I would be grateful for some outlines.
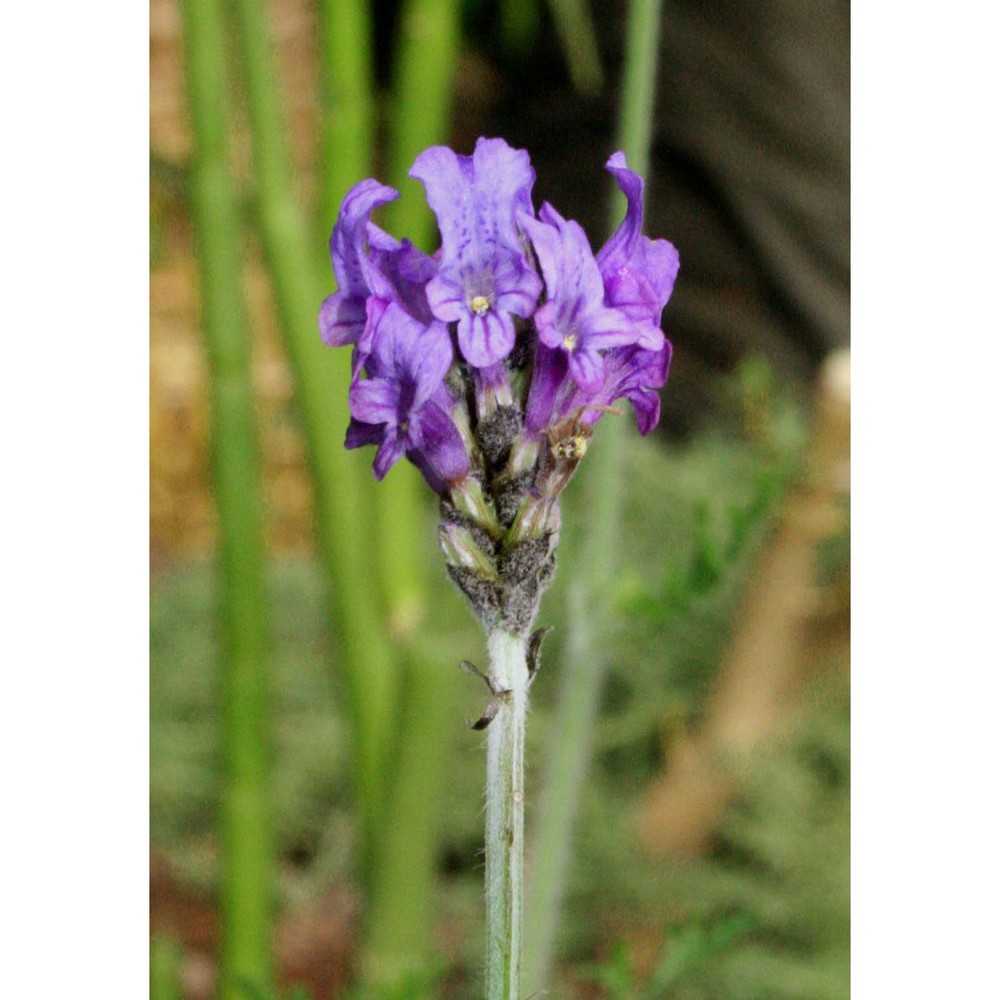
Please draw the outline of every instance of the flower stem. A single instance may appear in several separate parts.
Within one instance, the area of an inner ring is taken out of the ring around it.
[[[487,730],[486,850],[486,1000],[515,1000],[519,997],[522,942],[523,908],[524,810],[524,754],[528,675],[525,639],[506,632],[496,630],[488,638],[490,682],[500,701],[500,709]]]

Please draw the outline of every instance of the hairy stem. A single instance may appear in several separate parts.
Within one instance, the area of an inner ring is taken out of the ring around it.
[[[524,794],[524,753],[528,674],[525,639],[499,630],[489,635],[490,682],[501,704],[487,731],[486,849],[486,1000],[515,1000],[519,998],[523,916]]]

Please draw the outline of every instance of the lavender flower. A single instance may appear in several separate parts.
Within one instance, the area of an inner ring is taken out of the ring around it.
[[[638,342],[644,349],[658,351],[663,347],[664,338],[659,328],[661,313],[672,292],[679,269],[679,254],[672,244],[662,239],[652,241],[641,234],[643,211],[643,180],[627,167],[624,153],[616,152],[607,161],[606,168],[613,176],[628,202],[626,216],[616,232],[598,252],[597,261],[605,286],[605,302],[625,312],[634,322],[642,325],[642,333]]]
[[[647,350],[638,344],[610,351],[605,357],[605,380],[597,393],[590,395],[579,390],[567,397],[562,413],[580,412],[581,424],[593,426],[612,403],[626,397],[633,405],[640,433],[645,436],[658,425],[660,414],[660,399],[658,391],[666,383],[672,351],[670,343],[664,339],[660,350]]]
[[[527,318],[532,314],[542,287],[537,274],[528,266],[514,220],[519,212],[532,212],[530,194],[535,177],[526,152],[511,149],[502,139],[479,139],[472,157],[459,156],[446,147],[432,147],[419,155],[409,175],[424,183],[429,204],[437,217],[442,238],[439,273],[428,283],[427,294],[432,312],[441,321],[457,323],[457,341],[463,357],[475,368],[485,368],[505,359],[514,348],[516,333],[512,316]]]
[[[527,699],[546,628],[532,631],[543,593],[552,580],[561,526],[560,496],[587,451],[596,422],[620,399],[632,402],[640,432],[648,435],[660,420],[660,390],[667,380],[672,348],[658,325],[678,272],[678,252],[665,240],[650,240],[641,233],[643,183],[618,152],[606,164],[629,202],[624,221],[595,256],[582,228],[545,203],[536,216],[530,196],[535,177],[527,155],[498,139],[479,139],[471,157],[436,146],[419,155],[410,175],[421,181],[440,228],[441,247],[431,258],[371,223],[372,211],[399,195],[373,179],[360,182],[346,196],[329,244],[338,290],[322,304],[319,329],[327,345],[354,347],[347,447],[375,446],[374,473],[379,480],[405,454],[441,499],[438,539],[450,575],[487,631],[489,705],[474,727],[487,733],[486,856],[487,908],[487,996],[517,998],[521,921],[524,796],[523,756]]]
[[[322,339],[329,346],[339,346],[358,343],[364,331],[366,320],[366,303],[372,292],[371,284],[372,264],[368,255],[368,229],[370,216],[374,208],[400,197],[397,191],[372,179],[361,182],[349,191],[345,199],[330,238],[330,250],[333,268],[338,288],[322,304],[319,320]]]
[[[462,156],[445,147],[432,147],[418,156],[410,175],[422,182],[440,228],[441,248],[431,257],[383,231],[370,220],[374,210],[399,195],[375,180],[362,181],[347,194],[331,238],[331,256],[339,290],[324,301],[319,324],[326,344],[355,346],[347,448],[375,445],[374,473],[379,480],[405,454],[442,499],[441,542],[452,576],[488,629],[526,636],[551,576],[560,527],[559,496],[583,457],[595,424],[619,399],[632,402],[641,434],[656,427],[672,350],[658,325],[678,272],[678,252],[665,240],[651,240],[641,233],[643,184],[618,152],[606,164],[629,202],[624,221],[595,256],[582,228],[546,202],[536,215],[530,197],[535,178],[527,154],[498,139],[479,139],[472,156]]]
[[[546,346],[567,353],[569,374],[582,389],[591,390],[598,388],[604,379],[603,350],[637,342],[639,332],[623,313],[604,304],[604,285],[585,233],[577,223],[564,219],[546,202],[539,213],[540,221],[524,215],[520,217],[521,224],[531,241],[545,280],[546,300],[533,315],[539,341]]]
[[[355,372],[371,350],[373,329],[370,319],[373,301],[377,301],[382,309],[390,301],[397,302],[413,316],[427,324],[433,320],[424,289],[436,270],[435,262],[405,239],[398,241],[370,221],[371,214],[378,207],[400,197],[394,189],[370,179],[361,182],[347,193],[330,240],[330,253],[339,289],[322,303],[319,320],[322,339],[329,346],[356,345]]]
[[[397,303],[390,302],[379,306],[373,325],[373,350],[365,364],[370,377],[362,381],[357,376],[350,387],[349,402],[352,418],[345,445],[350,448],[371,444],[379,446],[373,467],[376,477],[381,480],[395,462],[405,454],[420,468],[431,487],[441,493],[468,473],[468,454],[459,432],[449,414],[453,402],[443,383],[454,356],[446,327],[437,320],[426,326],[407,314]]]

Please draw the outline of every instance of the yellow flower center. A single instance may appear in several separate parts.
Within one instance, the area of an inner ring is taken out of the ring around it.
[[[577,345],[577,337],[575,333],[570,333],[563,338],[562,345],[569,351],[574,350]]]
[[[485,296],[477,295],[472,298],[470,305],[472,311],[478,315],[481,316],[488,312],[490,308],[490,304],[489,299]]]

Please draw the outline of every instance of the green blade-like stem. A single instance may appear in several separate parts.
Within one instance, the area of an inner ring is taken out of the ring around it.
[[[499,30],[501,43],[506,51],[519,55],[529,52],[542,27],[542,21],[538,0],[500,0],[499,9]],[[598,92],[600,87],[598,80]]]
[[[587,530],[565,559],[561,572],[568,576],[567,639],[564,649],[556,720],[547,746],[538,821],[532,844],[532,864],[528,912],[532,927],[525,948],[525,984],[528,992],[548,987],[551,978],[560,916],[573,849],[573,832],[582,787],[589,763],[606,663],[600,644],[608,626],[607,599],[602,593],[614,575],[622,492],[624,434],[630,433],[625,419],[603,419],[581,474],[581,486],[586,494]],[[646,176],[653,115],[660,18],[660,0],[631,0],[620,114],[619,148],[625,151],[630,168]],[[617,226],[622,213],[613,212],[608,230]]]
[[[439,840],[440,804],[448,776],[447,757],[455,715],[456,676],[420,645],[429,591],[423,534],[429,528],[423,514],[430,496],[417,469],[401,461],[377,490],[375,510],[378,526],[380,576],[390,629],[404,674],[399,725],[392,757],[394,766],[386,791],[386,821],[382,824],[368,893],[363,963],[367,979],[378,988],[391,991],[425,970],[433,932],[433,905]],[[418,153],[428,146],[448,142],[459,35],[459,4],[453,0],[410,0],[403,6],[394,60],[392,114],[387,131],[386,181],[402,192],[402,198],[385,207],[381,221],[390,232],[429,250],[435,249],[436,227],[420,186],[406,175]]]
[[[448,143],[460,36],[460,4],[454,0],[406,0],[402,7],[394,61],[392,122],[387,163],[387,181],[402,192],[402,198],[386,208],[386,217],[393,232],[406,236],[427,252],[436,248],[436,227],[419,183],[407,177],[416,155],[431,144]]]
[[[218,571],[222,653],[221,690],[223,730],[224,780],[221,807],[222,877],[222,934],[219,995],[225,1000],[242,997],[244,979],[262,990],[269,988],[272,970],[271,941],[273,862],[268,813],[268,707],[262,486],[254,406],[249,329],[243,294],[240,212],[227,158],[227,86],[224,16],[220,0],[184,0],[184,13],[187,78],[194,144],[192,199],[201,280],[202,324],[208,351],[212,424],[212,472],[218,512]]]
[[[656,95],[656,81],[661,19],[661,0],[632,0],[630,6],[619,120],[619,149],[623,150],[631,168],[644,177],[648,174]],[[616,228],[621,216],[614,211],[609,221],[609,230]]]
[[[358,181],[374,175],[375,165],[373,159],[375,120],[374,74],[372,64],[372,31],[370,5],[366,0],[319,0],[317,7],[319,38],[320,168],[319,229],[323,241],[328,237],[345,194]]]
[[[596,33],[587,0],[549,0],[550,10],[563,51],[574,88],[581,94],[592,97],[598,95],[603,87],[603,78]]]
[[[431,986],[427,976],[431,947],[435,937],[435,894],[440,842],[442,787],[449,778],[447,756],[453,743],[457,720],[454,693],[456,672],[421,648],[410,646],[403,650],[404,675],[399,726],[394,747],[394,766],[389,776],[383,824],[367,889],[364,939],[361,949],[362,973],[374,996],[397,995],[406,983],[410,1000],[426,996],[416,991],[422,978],[424,988]]]
[[[180,981],[180,970],[182,950],[180,945],[172,939],[153,936],[150,943],[150,1000],[182,1000]]]
[[[354,732],[355,776],[361,810],[363,846],[367,850],[379,821],[391,734],[394,728],[398,679],[382,623],[376,576],[363,568],[370,563],[371,528],[366,517],[373,491],[364,456],[347,453],[343,448],[350,370],[349,351],[332,352],[321,343],[317,329],[317,309],[332,285],[325,245],[316,246],[302,206],[296,200],[288,142],[283,122],[265,5],[258,0],[236,0],[234,6],[239,52],[244,73],[255,166],[260,229],[284,333],[286,353],[292,369],[315,493],[317,534],[329,577],[332,617],[339,642],[338,668],[346,683]]]
[[[434,250],[436,226],[419,184],[406,176],[419,152],[431,145],[446,142],[448,137],[459,36],[459,4],[453,0],[408,0],[402,8],[394,61],[393,106],[386,168],[388,183],[401,192],[402,197],[384,208],[387,229],[399,237],[406,237],[427,251]],[[380,570],[395,635],[409,636],[422,616],[425,596],[424,565],[419,535],[419,513],[428,495],[419,473],[407,463],[399,463],[376,498],[380,540]]]

